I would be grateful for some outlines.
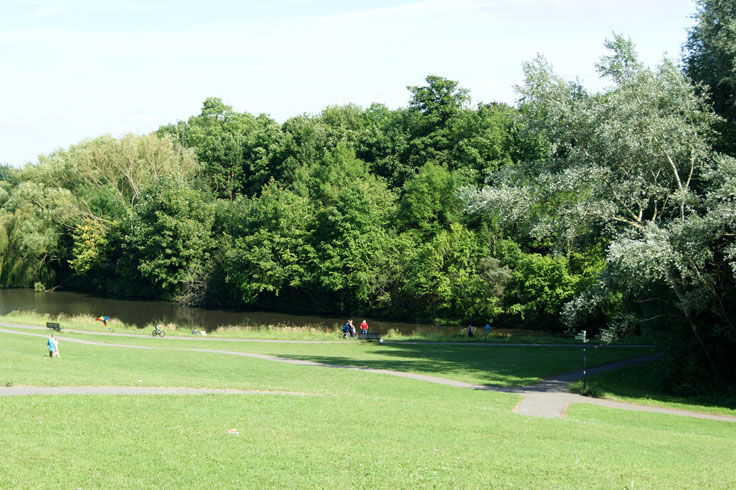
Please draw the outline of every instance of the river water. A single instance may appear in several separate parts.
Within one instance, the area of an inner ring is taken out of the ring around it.
[[[310,327],[326,330],[338,330],[349,318],[326,317],[265,312],[253,312],[191,308],[179,306],[173,303],[158,301],[125,300],[102,298],[80,293],[62,291],[36,292],[31,289],[0,289],[0,314],[6,314],[12,311],[31,311],[41,314],[74,316],[79,315],[91,315],[95,317],[105,315],[129,325],[141,328],[153,323],[166,324],[170,323],[185,328],[203,328],[207,330],[213,330],[221,326],[245,326],[274,325]],[[417,332],[425,334],[434,333],[449,334],[460,330],[456,327],[446,327],[421,324],[384,321],[367,318],[370,332],[383,334],[392,329],[404,334]],[[364,317],[352,317],[357,330]]]

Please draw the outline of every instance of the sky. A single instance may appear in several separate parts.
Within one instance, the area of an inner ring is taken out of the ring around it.
[[[411,95],[406,86],[422,86],[430,74],[454,80],[470,91],[473,103],[516,102],[514,86],[523,83],[522,63],[543,54],[562,78],[579,81],[591,91],[604,90],[607,84],[596,75],[595,62],[606,53],[604,41],[616,32],[632,39],[643,62],[653,68],[666,56],[678,62],[696,9],[695,0],[208,0],[0,0],[0,162],[16,166],[38,162],[38,157],[100,135],[144,134],[200,113],[205,98],[219,97],[236,111],[268,115],[280,123],[300,114],[316,114],[329,105],[382,103],[392,109],[407,106]]]

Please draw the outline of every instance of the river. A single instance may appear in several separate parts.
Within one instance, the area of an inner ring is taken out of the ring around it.
[[[191,308],[161,301],[126,300],[102,298],[80,293],[63,291],[37,292],[31,289],[0,289],[0,316],[15,311],[31,311],[41,314],[74,316],[79,315],[90,315],[95,317],[105,315],[129,325],[141,328],[153,323],[166,324],[174,324],[183,328],[201,328],[212,330],[222,326],[243,326],[276,325],[312,327],[325,330],[338,330],[349,318],[343,318],[261,312]],[[423,334],[436,333],[447,334],[459,331],[458,327],[445,327],[422,324],[375,320],[367,317],[370,332],[385,334],[391,329],[404,334],[419,332]],[[352,317],[357,329],[364,317]]]

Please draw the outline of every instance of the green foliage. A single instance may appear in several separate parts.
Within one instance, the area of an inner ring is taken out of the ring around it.
[[[389,299],[382,295],[381,268],[386,258],[390,256],[391,238],[386,229],[390,218],[395,215],[395,196],[380,179],[370,175],[366,164],[355,157],[354,153],[340,144],[335,150],[326,155],[322,163],[314,167],[309,185],[311,194],[318,205],[314,219],[310,226],[309,242],[310,246],[309,268],[312,283],[317,287],[317,291],[326,294],[342,309],[349,311],[364,311],[374,307],[382,308]]]
[[[569,259],[562,256],[543,255],[536,253],[529,254],[522,252],[513,242],[504,242],[500,248],[503,262],[511,269],[512,273],[504,298],[504,304],[507,313],[518,316],[535,328],[561,331],[560,313],[563,304],[572,298],[578,287],[579,278],[569,272]]]
[[[0,209],[0,287],[31,287],[36,282],[48,284],[54,281],[54,271],[48,268],[48,264],[56,262],[63,252],[60,241],[63,231],[59,224],[65,220],[65,205],[71,197],[68,191],[25,180],[12,189],[7,199]]]
[[[208,266],[214,244],[211,231],[214,220],[214,212],[206,194],[191,188],[181,181],[170,178],[160,180],[146,189],[133,221],[133,226],[129,241],[130,250],[138,263],[137,268],[143,277],[153,285],[162,297],[172,299],[183,292],[183,285],[198,278]]]
[[[461,208],[461,203],[454,192],[457,186],[452,174],[444,168],[432,163],[427,163],[415,177],[405,183],[399,211],[399,218],[406,227],[418,229],[422,236],[431,236],[448,228],[450,224],[459,220]]]
[[[245,304],[258,304],[258,300],[265,294],[277,296],[286,288],[299,288],[304,282],[306,274],[304,267],[306,248],[307,225],[313,213],[312,206],[309,200],[272,182],[264,188],[262,194],[256,198],[236,200],[227,211],[233,222],[226,226],[226,236],[222,239],[225,250],[224,267],[228,284],[238,289]]]
[[[416,244],[416,250],[411,258],[409,269],[410,276],[406,289],[409,295],[416,302],[412,304],[412,309],[422,316],[436,315],[440,318],[480,321],[491,321],[500,311],[497,305],[499,298],[492,293],[502,279],[493,273],[497,268],[491,267],[499,265],[487,261],[488,250],[482,247],[476,235],[459,224],[451,224],[448,230],[442,230],[430,240]]]
[[[97,221],[88,219],[76,225],[73,233],[74,239],[74,247],[72,252],[73,258],[68,261],[75,272],[82,274],[89,272],[93,267],[101,261],[105,253],[109,240],[106,234],[106,227]]]
[[[71,212],[77,215],[105,221],[112,218],[127,219],[140,198],[143,189],[163,176],[175,174],[184,179],[190,179],[197,172],[198,166],[190,151],[180,147],[167,137],[159,137],[155,135],[137,136],[129,134],[119,139],[107,136],[84,141],[65,150],[60,150],[40,159],[41,164],[29,171],[31,177],[48,185],[69,189],[77,199],[70,202]]]
[[[548,239],[569,256],[592,231],[609,240],[603,292],[585,292],[586,299],[573,309],[583,312],[602,311],[614,305],[617,296],[621,297],[627,314],[638,316],[638,322],[615,313],[609,319],[610,330],[619,333],[638,325],[666,332],[669,343],[696,345],[699,355],[712,375],[728,383],[736,376],[731,357],[719,354],[722,345],[735,345],[733,274],[729,267],[733,240],[733,215],[723,207],[733,207],[733,185],[729,175],[733,166],[731,159],[716,154],[711,145],[718,119],[692,84],[669,61],[652,71],[637,62],[632,43],[618,36],[606,45],[614,51],[598,65],[599,72],[614,79],[615,85],[605,93],[590,95],[577,85],[560,80],[542,58],[525,66],[526,81],[520,90],[529,126],[553,143],[553,157],[539,165],[508,168],[492,180],[495,185],[479,191],[465,190],[463,194],[469,209],[493,213],[509,228],[514,219],[529,223],[523,230],[537,240]],[[535,295],[520,299],[519,314],[548,292],[532,282],[535,273],[551,279],[546,284],[559,285],[552,297],[571,298],[575,288],[562,271],[562,264],[547,269],[540,264],[554,259],[539,256],[522,264],[522,276]]]
[[[702,84],[699,89],[707,94],[716,112],[727,120],[719,129],[723,132],[718,144],[722,149],[733,155],[736,150],[733,139],[736,132],[736,77],[736,3],[732,0],[697,0],[696,25],[689,30],[687,42],[683,45],[684,57],[684,70],[691,79]]]
[[[573,393],[577,393],[584,396],[595,398],[604,398],[604,392],[602,388],[595,382],[588,381],[584,384],[582,380],[570,384],[569,388]]]
[[[409,106],[410,110],[418,112],[423,116],[422,125],[426,127],[425,131],[429,132],[434,128],[442,125],[462,110],[470,100],[469,90],[458,87],[458,82],[434,75],[428,75],[425,79],[428,85],[423,87],[415,86],[407,87],[413,95]]]
[[[404,183],[414,175],[415,170],[409,162],[403,156],[408,150],[409,135],[407,125],[408,116],[405,110],[390,111],[385,105],[375,104],[365,110],[363,116],[366,121],[365,129],[361,133],[356,152],[357,157],[369,164],[372,173],[385,179],[391,189],[401,189]]]

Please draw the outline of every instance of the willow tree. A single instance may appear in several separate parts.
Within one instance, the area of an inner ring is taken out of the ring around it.
[[[131,233],[137,207],[148,189],[157,182],[172,176],[188,181],[193,180],[199,168],[193,153],[167,137],[128,134],[118,139],[108,135],[80,142],[68,148],[40,157],[40,164],[23,171],[26,179],[50,189],[62,189],[70,195],[59,203],[56,226],[61,228],[64,235],[71,237],[72,245],[66,255],[69,265],[80,281],[77,287],[109,291],[111,283],[116,283],[114,271],[128,237]]]
[[[733,320],[736,307],[734,233],[736,226],[732,210],[736,190],[733,185],[733,161],[716,153],[712,148],[717,117],[693,84],[668,60],[653,70],[639,63],[632,42],[618,36],[606,43],[612,54],[603,57],[596,68],[614,84],[604,93],[590,94],[577,84],[561,80],[542,57],[525,65],[525,83],[518,90],[530,124],[554,145],[551,159],[534,165],[522,165],[495,176],[494,185],[480,190],[464,189],[464,197],[469,211],[497,213],[502,220],[521,220],[527,222],[526,230],[535,237],[553,236],[561,252],[574,247],[581,234],[599,233],[610,240],[605,276],[607,288],[623,293],[630,301],[629,317],[638,311],[635,305],[647,305],[648,318],[639,314],[637,321],[664,330],[673,344],[697,346],[698,353],[690,353],[710,367],[710,374],[725,380],[736,377],[732,356],[724,355],[722,346],[736,347],[736,331]],[[623,323],[622,332],[637,322]]]

